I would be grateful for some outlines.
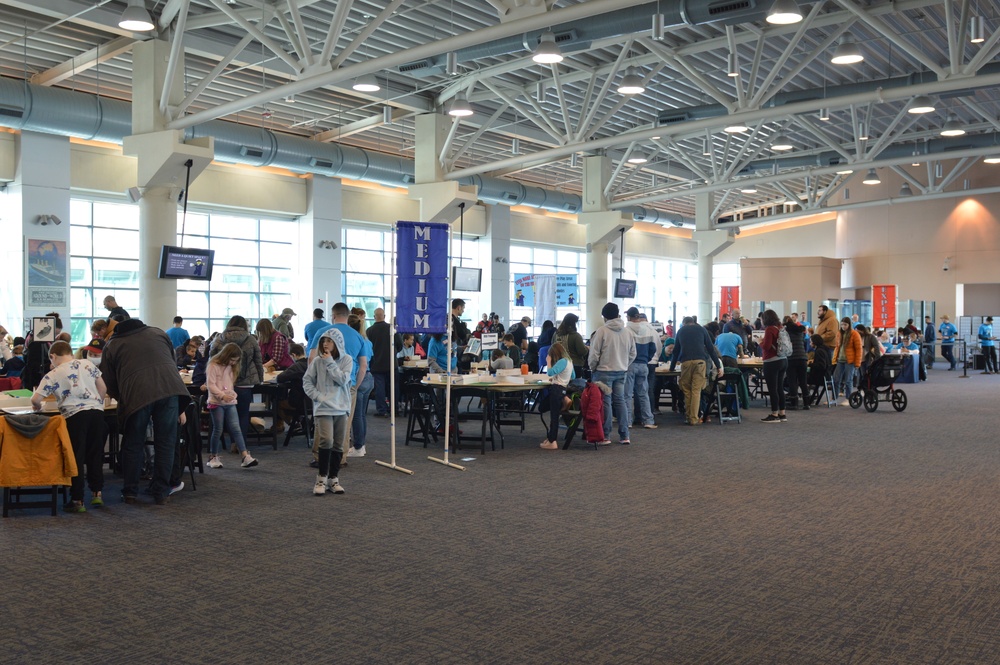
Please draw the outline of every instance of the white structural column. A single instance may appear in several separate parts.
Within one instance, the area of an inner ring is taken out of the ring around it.
[[[698,322],[704,324],[713,319],[713,276],[714,256],[734,242],[733,230],[712,229],[711,213],[714,203],[714,195],[710,192],[703,192],[696,195],[695,206],[695,230],[692,237],[698,244]]]
[[[440,161],[453,120],[448,116],[437,113],[427,113],[415,117],[415,184],[409,187],[409,198],[420,201],[420,219],[415,221],[445,223],[450,224],[456,221],[460,215],[459,203],[465,202],[467,211],[478,200],[473,186],[462,187],[453,181],[444,181],[444,171]]]
[[[490,251],[485,261],[484,279],[488,280],[487,285],[489,300],[483,303],[483,309],[499,314],[505,326],[509,325],[510,309],[510,287],[511,277],[509,261],[510,256],[511,210],[506,205],[486,205],[487,235],[485,239]]]
[[[60,313],[66,330],[70,325],[69,289],[70,217],[70,143],[69,138],[23,131],[19,136],[18,157],[14,181],[7,186],[8,209],[4,211],[0,225],[8,242],[3,243],[4,288],[0,289],[0,309],[4,318],[0,322],[14,336],[23,334],[29,325],[32,316],[40,316],[53,311]],[[42,259],[42,269],[32,269],[27,251],[30,240],[53,241],[58,244],[42,247],[44,253],[59,252],[59,260]],[[53,270],[44,270],[46,266],[55,269],[61,260],[62,277]],[[62,222],[56,225],[53,216]]]
[[[139,277],[140,299],[139,316],[145,323],[166,329],[177,314],[177,285],[175,280],[158,278],[159,259],[162,245],[176,245],[178,200],[184,190],[189,175],[192,182],[213,159],[212,139],[199,139],[185,144],[182,131],[164,129],[170,119],[160,112],[160,98],[163,93],[170,45],[160,39],[137,43],[133,50],[133,73],[132,136],[126,137],[123,144],[123,153],[137,157],[138,186],[142,194],[139,204],[140,214],[140,259]],[[170,104],[175,105],[181,101],[183,90],[180,65],[176,68]]]
[[[299,271],[300,279],[292,298],[298,305],[294,308],[299,316],[299,329],[312,318],[311,311],[317,307],[323,309],[329,322],[331,305],[341,299],[342,249],[342,205],[343,190],[341,180],[312,174],[307,180],[308,206],[306,214],[299,218]],[[334,243],[333,247],[328,247],[328,242]],[[304,303],[310,303],[307,309]]]
[[[577,215],[579,223],[587,225],[587,253],[586,316],[587,330],[579,331],[585,336],[602,324],[601,309],[611,299],[609,260],[609,243],[620,237],[621,229],[628,230],[633,226],[633,222],[622,217],[621,212],[608,210],[604,192],[612,174],[611,159],[603,155],[583,158],[583,211]]]

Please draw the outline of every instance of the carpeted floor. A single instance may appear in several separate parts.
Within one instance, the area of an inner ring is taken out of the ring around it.
[[[425,449],[399,446],[398,462],[417,472],[411,477],[375,466],[374,459],[388,459],[388,422],[371,417],[367,458],[352,461],[341,476],[347,495],[312,497],[313,473],[303,438],[277,452],[258,447],[259,468],[244,471],[230,455],[224,468],[198,477],[198,489],[175,495],[168,506],[125,506],[116,498],[121,481],[109,475],[109,506],[80,515],[21,512],[0,523],[0,578],[4,584],[0,630],[0,661],[7,663],[672,663],[988,663],[1000,661],[1000,482],[995,429],[1000,377],[933,371],[929,383],[906,387],[910,407],[900,415],[884,404],[873,414],[842,407],[791,413],[786,424],[763,424],[758,406],[741,425],[682,427],[672,414],[658,415],[659,430],[634,430],[630,447],[541,451],[542,430],[536,416],[525,434],[508,437],[506,450],[468,456],[465,473],[428,462]]]

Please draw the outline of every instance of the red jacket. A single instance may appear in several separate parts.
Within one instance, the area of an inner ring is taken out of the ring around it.
[[[588,441],[592,443],[604,440],[603,405],[603,393],[596,383],[590,382],[582,393],[581,404],[585,435]]]

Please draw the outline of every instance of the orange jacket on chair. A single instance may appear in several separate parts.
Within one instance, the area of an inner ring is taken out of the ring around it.
[[[49,417],[38,415],[0,417],[0,487],[16,487],[58,485],[71,485],[71,479],[78,471],[64,418],[60,414]]]

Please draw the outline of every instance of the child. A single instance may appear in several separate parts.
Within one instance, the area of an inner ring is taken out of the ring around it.
[[[103,506],[103,463],[106,432],[104,417],[104,401],[106,394],[106,386],[97,367],[87,359],[74,359],[72,349],[68,343],[60,341],[53,343],[48,351],[52,369],[42,379],[31,399],[32,406],[35,411],[41,410],[43,400],[48,395],[56,396],[60,413],[64,417],[77,464],[78,474],[71,481],[71,501],[64,506],[66,511],[72,513],[85,513],[84,501],[83,472],[86,465],[87,480],[92,494],[91,505],[95,507]]]
[[[503,343],[506,348],[507,355],[511,360],[513,367],[520,367],[521,363],[521,350],[517,345],[512,334],[505,334],[503,338]]]
[[[23,358],[24,347],[23,344],[13,346],[11,358],[4,363],[0,375],[13,378],[19,377],[25,366],[25,362]],[[6,343],[0,340],[0,344]]]
[[[498,348],[493,351],[491,357],[491,362],[490,367],[495,372],[502,369],[514,369],[513,361],[509,358],[504,350]]]
[[[396,353],[396,358],[401,361],[412,360],[415,356],[414,338],[412,334],[408,333],[402,334],[402,348]]]
[[[209,447],[210,458],[207,464],[210,468],[223,468],[219,454],[223,427],[227,428],[242,457],[241,467],[246,468],[257,466],[258,462],[247,450],[240,427],[236,404],[237,396],[234,387],[240,368],[242,353],[239,346],[234,343],[227,343],[220,352],[210,359],[206,371],[206,384],[208,392],[208,409],[211,415],[212,425]]]
[[[354,360],[346,353],[340,353],[344,346],[343,334],[335,327],[324,331],[317,343],[317,355],[306,371],[303,380],[304,393],[313,401],[315,433],[319,467],[313,490],[314,495],[323,495],[328,492],[343,494],[346,490],[340,485],[338,476],[343,452],[342,446],[348,426],[348,415],[351,405],[351,377]]]
[[[550,421],[546,440],[540,444],[541,449],[554,450],[559,449],[558,438],[558,432],[561,412],[567,407],[565,393],[567,385],[571,379],[575,378],[575,372],[568,353],[560,343],[555,343],[550,346],[546,361],[547,369],[546,371],[551,380],[551,384],[548,389],[549,395]]]

